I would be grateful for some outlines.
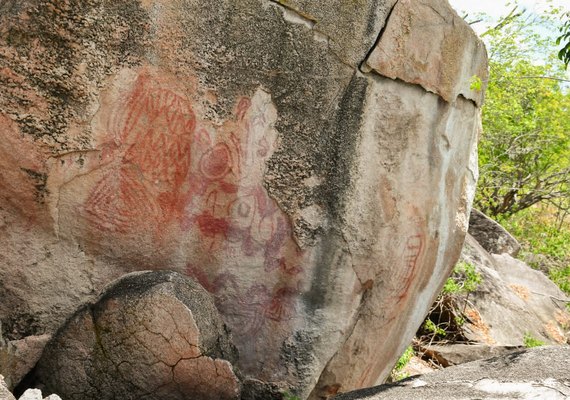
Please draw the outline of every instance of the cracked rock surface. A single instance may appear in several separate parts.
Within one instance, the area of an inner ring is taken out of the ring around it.
[[[216,0],[127,0],[118,2],[94,0],[16,0],[0,3],[0,318],[8,341],[53,333],[81,303],[92,301],[106,284],[131,271],[165,268],[193,278],[210,293],[240,352],[237,366],[251,386],[314,400],[383,381],[409,342],[460,254],[477,177],[476,146],[487,61],[482,43],[444,0]],[[180,353],[161,351],[169,346],[158,333],[142,329],[120,338],[119,344],[154,343],[141,357],[160,378],[130,377],[130,362],[117,363],[97,340],[105,336],[106,320],[85,311],[66,324],[98,349],[95,357],[124,375],[125,385],[150,385],[154,391],[170,389],[198,361],[190,357],[173,366]],[[481,78],[482,87],[471,89],[472,76]]]
[[[240,384],[231,364],[237,360],[237,353],[231,342],[230,336],[217,311],[209,294],[192,280],[173,272],[161,271],[129,274],[107,288],[97,302],[84,306],[69,319],[47,346],[36,370],[37,380],[49,391],[57,392],[65,400],[107,400],[116,399],[175,400],[191,399],[230,400],[239,398]]]

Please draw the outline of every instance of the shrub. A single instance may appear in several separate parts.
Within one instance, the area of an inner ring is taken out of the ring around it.
[[[530,267],[542,269],[566,294],[570,295],[570,224],[566,221],[557,218],[557,209],[546,206],[533,207],[501,221],[502,225],[518,239],[522,247],[520,257],[529,259],[532,254],[543,254],[547,260],[546,265],[538,265],[534,262],[529,262]]]
[[[404,379],[408,377],[408,374],[401,372],[406,366],[414,355],[414,349],[410,344],[406,349],[402,355],[401,355],[393,369],[390,375],[389,381],[395,382]]]
[[[526,332],[523,339],[523,343],[526,348],[530,348],[537,347],[545,345],[545,343],[535,338],[528,332]]]
[[[455,266],[452,274],[445,283],[442,291],[435,302],[417,333],[420,343],[426,343],[450,341],[466,341],[461,328],[465,320],[464,314],[468,301],[470,293],[476,290],[478,286],[482,282],[482,278],[473,265],[464,261],[460,261]]]

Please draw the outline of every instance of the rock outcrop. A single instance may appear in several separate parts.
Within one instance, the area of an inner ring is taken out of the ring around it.
[[[203,399],[208,400],[236,400],[240,398],[240,383],[231,364],[237,362],[237,352],[214,304],[213,299],[198,283],[172,271],[130,273],[107,288],[96,303],[85,306],[78,310],[56,334],[47,346],[35,372],[37,381],[50,391],[59,393],[66,400],[144,399],[149,400]]]
[[[245,377],[263,386],[284,388],[302,398],[315,399],[382,381],[412,337],[460,253],[477,177],[476,145],[483,90],[470,84],[474,78],[486,83],[486,56],[482,43],[444,0],[317,1],[229,0],[132,0],[120,2],[40,0],[19,0],[0,4],[0,316],[10,340],[53,332],[82,302],[93,300],[104,285],[132,270],[167,268],[193,277],[214,296],[225,323],[230,327],[240,354],[237,365]],[[66,325],[66,330],[82,332],[86,341],[92,341],[97,322],[85,309]]]
[[[565,307],[570,300],[561,290],[540,271],[534,270],[519,260],[513,258],[507,254],[492,255],[485,251],[469,234],[465,242],[462,259],[474,265],[477,272],[481,274],[482,282],[474,292],[470,294],[468,304],[465,310],[465,321],[463,332],[467,339],[475,343],[496,346],[523,346],[526,337],[548,344],[565,344],[570,338],[570,315]]]
[[[348,393],[334,398],[336,400],[430,400],[436,399],[447,400],[494,399],[536,399],[565,400],[570,397],[570,377],[568,367],[570,356],[570,347],[544,347],[526,350],[504,356],[469,363],[405,380],[396,384],[380,386]]]
[[[521,247],[520,243],[504,228],[498,223],[487,216],[477,209],[471,209],[468,233],[488,252],[492,254],[501,254],[506,253],[515,258]]]

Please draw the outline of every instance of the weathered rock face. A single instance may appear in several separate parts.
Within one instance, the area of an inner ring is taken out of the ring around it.
[[[474,75],[487,80],[484,46],[443,0],[423,1],[418,9],[411,1],[317,2],[154,0],[118,2],[21,0],[0,5],[0,237],[2,253],[0,317],[12,339],[54,330],[79,303],[93,297],[104,284],[130,270],[166,267],[192,276],[211,292],[241,351],[238,365],[245,376],[284,387],[304,398],[316,398],[382,381],[413,335],[460,252],[477,174],[475,150],[482,92],[470,90],[469,82]],[[432,44],[416,39],[429,34]],[[90,321],[77,319],[78,328]]]
[[[492,254],[501,254],[506,253],[514,257],[517,255],[521,247],[517,240],[499,224],[478,210],[472,208],[469,223],[469,234],[488,252]]]
[[[450,10],[447,0],[399,0],[394,8],[388,24],[378,43],[365,62],[364,69],[374,71],[384,76],[420,85],[426,90],[437,94],[449,102],[454,102],[458,96],[471,100],[480,106],[483,101],[483,93],[479,85],[473,85],[474,81],[482,82],[487,76],[487,66],[482,60],[486,59],[486,51],[479,41],[473,39],[473,33],[467,24],[456,14]]]
[[[411,378],[393,385],[385,385],[353,392],[335,397],[335,400],[429,400],[435,399],[448,400],[491,399],[540,399],[563,400],[570,398],[570,385],[568,367],[568,360],[570,356],[570,346],[562,347],[540,347],[502,356],[451,367],[441,371]]]
[[[464,327],[466,338],[474,342],[494,346],[523,346],[525,336],[534,338],[548,344],[566,344],[570,338],[570,315],[565,306],[570,299],[551,281],[540,271],[534,270],[519,260],[514,259],[507,254],[490,255],[468,234],[462,255],[462,259],[473,264],[482,277],[482,282],[469,298],[469,305],[466,309],[466,323]]]
[[[224,400],[239,399],[240,385],[231,363],[237,361],[237,353],[210,295],[194,281],[173,272],[162,271],[129,274],[108,288],[95,304],[83,307],[71,317],[48,344],[36,369],[37,379],[50,391],[56,391],[65,399],[74,400],[130,398],[152,400],[199,399]]]

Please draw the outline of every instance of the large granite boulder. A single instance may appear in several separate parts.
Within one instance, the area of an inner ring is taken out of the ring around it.
[[[483,44],[444,0],[317,1],[227,0],[131,0],[122,2],[42,0],[21,0],[0,3],[0,307],[0,316],[10,340],[54,331],[79,304],[94,297],[107,282],[136,269],[152,269],[162,266],[192,276],[211,292],[240,352],[238,366],[246,378],[313,399],[382,381],[413,335],[460,253],[477,177],[476,145],[483,92],[469,84],[475,77],[486,83],[486,58]],[[90,325],[88,315],[67,324]]]
[[[450,400],[497,399],[513,400],[518,399],[534,399],[567,400],[570,396],[570,370],[568,366],[570,355],[570,346],[562,347],[545,347],[530,349],[507,355],[455,366],[437,372],[411,378],[395,384],[380,386],[352,392],[333,398],[337,400]]]
[[[104,400],[119,399],[174,400],[196,399],[211,400],[236,400],[240,398],[241,385],[232,365],[237,359],[237,353],[211,297],[202,287],[191,279],[174,272],[162,271],[129,274],[110,286],[95,303],[84,306],[71,317],[48,344],[35,370],[36,380],[51,392],[56,392],[67,400]]]

